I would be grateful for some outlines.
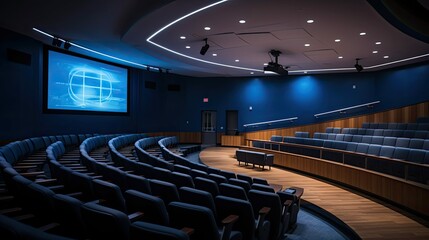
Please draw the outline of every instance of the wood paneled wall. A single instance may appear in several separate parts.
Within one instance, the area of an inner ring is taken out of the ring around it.
[[[268,140],[272,135],[289,136],[294,136],[295,132],[300,131],[309,132],[312,137],[314,132],[325,132],[327,127],[356,128],[360,128],[364,122],[384,122],[407,123],[415,122],[417,118],[429,116],[429,102],[421,103],[396,109],[371,114],[340,119],[314,124],[288,128],[271,129],[244,133],[243,132],[245,139],[263,139]]]

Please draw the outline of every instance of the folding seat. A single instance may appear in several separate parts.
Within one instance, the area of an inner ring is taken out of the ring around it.
[[[313,138],[317,139],[321,139],[322,138],[321,133],[317,132],[316,131],[313,135]]]
[[[328,140],[335,140],[336,134],[334,133],[329,133],[327,139]]]
[[[70,189],[71,192],[81,192],[82,194],[79,198],[85,201],[90,201],[95,199],[93,183],[92,181],[94,178],[88,175],[79,172],[73,171],[72,170],[68,176],[68,181],[66,187],[66,188]]]
[[[414,138],[425,139],[427,138],[428,132],[426,131],[415,131],[414,136]]]
[[[14,165],[17,160],[10,147],[10,146],[7,145],[0,148],[0,156],[3,155],[4,159],[11,164]]]
[[[337,127],[334,127],[332,131],[332,133],[339,134],[341,133],[341,128]]]
[[[253,183],[255,183],[265,185],[269,185],[266,179],[254,177],[253,179]]]
[[[153,166],[150,165],[145,163],[140,162],[136,162],[133,167],[134,171],[133,169],[134,174],[140,175],[145,177],[146,178],[153,178]]]
[[[378,136],[373,136],[371,140],[371,144],[373,144],[382,145],[384,140],[384,137]]]
[[[380,123],[369,123],[369,128],[372,129],[377,129],[379,124]]]
[[[410,149],[401,147],[396,147],[394,152],[393,157],[395,159],[404,160],[408,159],[408,157]]]
[[[270,141],[278,142],[282,142],[283,141],[283,137],[281,136],[273,135],[272,137],[271,135]]]
[[[352,142],[348,142],[350,143],[347,143],[346,151],[355,152],[357,148],[358,143]]]
[[[383,136],[387,137],[391,137],[393,136],[395,132],[397,132],[396,130],[386,129],[385,129],[383,133]]]
[[[192,163],[192,167],[191,168],[205,172],[207,172],[208,166],[207,166],[203,164],[196,163],[190,162]]]
[[[425,157],[425,155],[427,151],[419,149],[411,149],[406,159],[407,160],[411,162],[418,163],[424,163]]]
[[[416,123],[408,123],[407,125],[407,129],[405,130],[417,130],[418,128],[418,124]]]
[[[216,168],[210,167],[207,169],[207,173],[210,174],[211,174],[211,173],[220,175],[221,170]]]
[[[105,165],[99,169],[102,169],[101,175],[106,179],[117,185],[119,186],[117,187],[123,188],[125,185],[125,179],[126,173],[116,167],[115,167],[108,165]]]
[[[241,174],[237,174],[237,179],[247,181],[250,185],[253,184],[253,180],[252,177],[251,177],[247,175]],[[428,141],[428,145],[429,147],[429,143]]]
[[[362,136],[362,140],[361,143],[365,143],[370,144],[372,140],[372,137],[374,136]]]
[[[382,145],[389,146],[396,146],[396,144],[397,138],[395,137],[384,137]]]
[[[180,199],[178,191],[176,185],[175,185],[171,183],[154,179],[150,179],[150,184],[152,195],[160,197],[164,202],[167,206],[170,202],[175,201],[179,201]]]
[[[249,200],[251,203],[255,214],[264,207],[270,207],[270,212],[266,215],[265,219],[270,222],[270,235],[269,240],[276,240],[283,239],[286,229],[289,224],[289,214],[288,210],[283,209],[281,201],[279,196],[275,193],[271,193],[262,191],[254,190],[250,190],[248,194]]]
[[[221,175],[214,174],[210,174],[209,173],[208,178],[214,181],[219,185],[221,183],[226,183],[228,182],[227,178]]]
[[[359,128],[358,127],[357,132],[356,134],[359,135],[373,135],[373,131],[375,130],[371,129]],[[372,132],[372,134],[367,134],[368,131],[368,133]]]
[[[81,213],[81,207],[83,203],[79,200],[70,196],[61,194],[55,194],[53,197],[54,210],[56,222],[60,223],[61,231],[66,234],[66,236],[78,239],[82,239],[85,238],[84,231],[85,231],[84,226],[83,219]]]
[[[352,142],[361,143],[362,141],[362,137],[364,136],[358,135],[353,135],[352,140]]]
[[[426,151],[426,152],[423,164],[429,164],[429,151]]]
[[[127,211],[126,207],[125,200],[123,197],[121,190],[118,186],[112,183],[103,180],[95,179],[93,182],[94,194],[96,198],[101,199],[101,204],[104,206],[116,209],[120,211],[125,212]]]
[[[333,148],[334,142],[336,141],[332,140],[325,140],[323,144],[323,147],[326,148]]]
[[[397,138],[396,143],[395,147],[396,146],[397,147],[408,148],[409,146],[410,139],[408,138]]]
[[[350,134],[350,128],[343,128],[341,133],[344,134]]]
[[[409,148],[418,149],[422,149],[424,144],[424,140],[423,139],[413,138],[411,138],[409,144]]]
[[[162,180],[161,181],[171,182],[171,172],[170,170],[158,167],[154,167],[152,170],[152,175],[151,173],[152,179]]]
[[[392,137],[404,137],[405,133],[407,130],[392,130]]]
[[[24,200],[29,208],[30,212],[34,213],[40,221],[53,222],[54,220],[54,207],[53,196],[56,194],[52,190],[44,186],[40,185],[36,183],[32,183],[27,185],[27,187],[23,188],[24,193],[28,198]]]
[[[349,142],[353,141],[352,140],[353,135],[349,134],[344,134],[344,138],[343,141]]]
[[[249,182],[244,180],[232,178],[231,178],[229,179],[228,180],[228,184],[230,184],[242,187],[247,193],[251,188],[251,184],[249,184]],[[264,186],[266,186],[265,184]]]
[[[195,169],[192,169],[191,172],[191,176],[195,179],[197,177],[208,178],[209,174],[206,173],[206,172]]]
[[[369,146],[369,144],[365,143],[359,143],[356,149],[356,152],[364,154],[366,154],[368,150]]]
[[[416,130],[404,130],[404,132],[403,137],[406,138],[414,138],[415,136],[415,134]]]
[[[354,135],[358,134],[358,128],[350,128],[350,134]]]
[[[189,227],[195,229],[192,235],[192,239],[217,240],[223,239],[232,240],[237,240],[242,239],[242,233],[235,231],[231,231],[233,225],[238,219],[236,216],[227,218],[232,221],[222,221],[222,230],[219,230],[215,219],[212,211],[208,208],[200,206],[185,203],[177,202],[173,202],[168,205],[168,209],[170,217],[170,223],[172,227],[177,228]]]
[[[220,185],[219,183],[219,189],[220,195],[226,196],[230,197],[244,200],[248,200],[247,194],[244,188],[243,188],[239,186],[225,183],[221,183]]]
[[[83,220],[86,227],[87,235],[90,239],[129,239],[130,220],[126,214],[118,210],[96,204],[96,203],[91,202],[83,204],[81,209],[82,213]]]
[[[260,184],[255,183],[251,185],[251,189],[262,191],[275,193],[275,190],[270,186],[265,185],[261,184]]]
[[[148,179],[144,178],[144,177],[133,174],[126,174],[125,179],[125,185],[123,191],[133,189],[144,193],[151,194],[150,184]]]
[[[235,179],[236,178],[236,174],[233,172],[229,171],[221,170],[219,175],[221,175],[228,179],[233,178]]]
[[[375,130],[376,129],[362,129],[365,131],[362,131],[362,135],[365,135],[374,136]]]
[[[381,146],[382,145],[370,144],[368,148],[367,154],[372,155],[378,156],[380,154]]]
[[[394,154],[395,147],[391,146],[381,146],[379,156],[382,157],[392,158],[393,156],[393,152]]]
[[[333,133],[334,129],[333,127],[327,127],[325,133]]]
[[[223,196],[216,196],[215,202],[219,218],[223,219],[231,215],[235,215],[239,216],[238,221],[234,224],[233,229],[239,231],[243,234],[243,239],[256,240],[268,240],[270,227],[270,222],[265,220],[265,216],[269,213],[269,208],[260,209],[256,215],[254,214],[252,206],[249,201]],[[257,220],[254,219],[257,214]]]
[[[283,210],[289,212],[289,221],[288,225],[285,225],[283,230],[281,231],[285,232],[289,229],[296,227],[298,215],[300,207],[300,200],[295,194],[284,192],[286,191],[279,191],[276,193],[280,198],[281,202],[283,205]]]
[[[210,179],[199,177],[195,177],[194,180],[195,188],[198,189],[206,191],[211,193],[213,197],[219,195],[219,189],[218,184],[214,181]]]
[[[362,128],[369,128],[370,127],[370,123],[366,122],[365,122],[363,123],[362,124]]]
[[[425,139],[427,140],[424,140],[424,145],[423,143],[422,149],[429,151],[429,139]]]
[[[334,149],[345,150],[347,149],[347,144],[349,143],[342,141],[336,141],[332,144],[334,145],[332,146]]]
[[[38,228],[33,227],[29,225],[16,220],[5,215],[0,214],[0,231],[2,239],[18,239],[49,240],[71,240],[71,238],[61,236],[48,233],[43,231]]]
[[[190,187],[192,188],[196,187],[194,185],[193,179],[190,175],[182,173],[176,172],[172,172],[170,176],[171,180],[171,182],[175,184],[178,187],[176,188],[185,187]]]
[[[398,123],[387,123],[387,129],[397,129],[398,127]]]
[[[344,134],[338,134],[336,135],[334,140],[337,141],[344,141]]]
[[[183,165],[178,164],[174,164],[174,171],[177,172],[178,172],[190,175],[191,171],[191,168],[188,167]]]
[[[373,136],[383,136],[384,130],[385,129],[374,129],[374,133]]]
[[[388,123],[378,123],[377,129],[387,129],[388,127]]]
[[[217,217],[217,213],[213,197],[210,193],[202,190],[190,188],[188,187],[183,187],[179,189],[179,193],[181,202],[206,207],[210,209],[213,213],[216,219]]]
[[[189,236],[183,231],[176,229],[160,225],[139,221],[131,224],[130,230],[131,240],[143,239],[154,240],[160,239],[165,240],[190,240]]]
[[[166,206],[161,198],[144,193],[134,190],[127,190],[124,194],[125,199],[127,204],[127,208],[128,212],[142,212],[143,216],[138,220],[156,224],[167,226],[169,225],[169,218]]]
[[[429,123],[418,123],[417,130],[424,131],[429,131]]]

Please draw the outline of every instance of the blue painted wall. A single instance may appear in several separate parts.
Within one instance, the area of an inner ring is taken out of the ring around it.
[[[75,133],[112,133],[135,132],[180,131],[201,131],[201,111],[206,110],[217,111],[217,125],[218,131],[225,127],[225,110],[238,110],[240,131],[247,131],[310,124],[353,115],[370,113],[409,105],[429,100],[429,63],[425,63],[383,71],[340,74],[309,75],[303,76],[228,78],[197,78],[149,72],[137,69],[130,69],[131,81],[130,91],[131,97],[130,116],[79,115],[65,114],[44,114],[42,110],[43,82],[42,62],[43,58],[43,45],[39,42],[27,37],[8,31],[0,29],[0,108],[0,141],[5,141],[43,135]],[[378,100],[382,102],[371,109],[364,108],[341,115],[336,114],[316,119],[314,114]],[[32,62],[30,66],[9,62],[6,58],[6,48],[15,49],[32,55]],[[276,124],[253,129],[244,129],[242,124],[287,118],[299,117],[298,121],[291,123]],[[154,81],[158,84],[155,90],[144,88],[145,80]],[[167,91],[168,84],[179,84],[181,88],[180,92]],[[210,99],[208,103],[202,103],[205,97]],[[249,111],[251,105],[253,110]]]

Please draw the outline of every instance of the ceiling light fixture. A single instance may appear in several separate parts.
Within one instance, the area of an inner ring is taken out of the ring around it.
[[[307,43],[308,44],[304,44],[305,47],[309,47],[311,45]]]
[[[273,57],[275,57],[275,62],[272,61],[272,58],[271,60],[268,64],[268,65],[263,68],[265,74],[271,74],[284,75],[288,75],[287,67],[284,67],[278,63],[278,58],[281,53],[279,50],[271,50],[269,53],[270,59],[272,54]]]
[[[333,41],[338,42],[342,41],[340,40],[342,39],[336,39]]]
[[[377,52],[379,51],[375,50],[371,52],[374,54],[379,53]]]
[[[246,21],[244,20],[239,20],[239,23],[242,24],[246,23]]]
[[[362,60],[360,58],[356,58],[356,64],[353,66],[356,68],[357,72],[360,72],[364,69],[363,66],[358,63],[359,60]]]
[[[343,56],[338,56],[339,59],[343,59]]]
[[[358,35],[363,36],[367,34],[364,32],[362,32]]]
[[[185,46],[185,48],[190,49],[192,47],[188,46]]]
[[[306,23],[312,24],[310,23],[314,23],[314,20],[310,19],[306,21],[308,22]]]
[[[212,29],[210,27],[206,27],[205,26],[204,30],[208,31]]]
[[[375,43],[376,45],[380,45],[382,43],[380,41]]]
[[[235,62],[239,62],[241,60],[237,59],[236,58]]]
[[[205,41],[205,45],[201,48],[200,53],[201,55],[205,55],[209,48],[210,47],[208,43],[207,44],[208,39],[206,38],[203,40]]]
[[[386,59],[390,57],[386,55],[387,56],[382,57]]]
[[[215,53],[213,53],[212,56],[217,56],[217,54]]]
[[[185,38],[186,40],[186,36],[180,36],[180,39],[184,40]]]

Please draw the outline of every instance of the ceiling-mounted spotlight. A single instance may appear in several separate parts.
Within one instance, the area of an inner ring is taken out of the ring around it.
[[[268,63],[268,65],[263,68],[265,74],[271,74],[284,75],[288,75],[288,71],[285,69],[288,67],[284,67],[278,63],[278,58],[281,53],[280,51],[276,50],[271,50],[269,53],[271,59],[271,55],[276,58],[274,63],[272,60]]]
[[[356,68],[357,72],[360,72],[364,69],[363,66],[358,63],[359,60],[362,60],[360,58],[356,58],[356,64],[353,66]]]
[[[58,37],[54,37],[52,41],[52,45],[54,46],[61,47],[62,43],[62,42]]]
[[[209,48],[210,47],[208,43],[207,44],[208,39],[206,38],[203,40],[205,41],[205,45],[201,48],[200,53],[201,55],[205,55]]]
[[[67,40],[64,44],[64,46],[63,46],[65,50],[69,50],[70,46],[71,48],[71,43],[68,41]]]

